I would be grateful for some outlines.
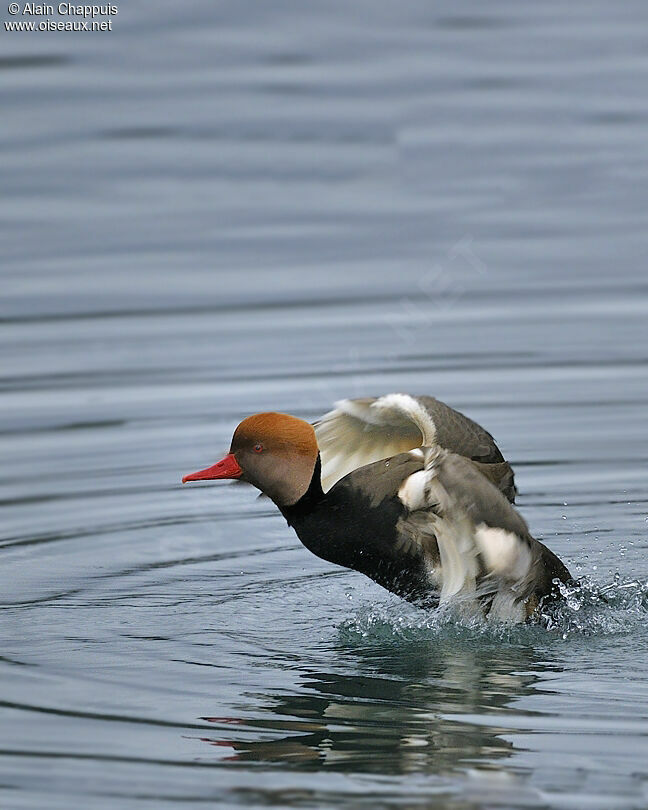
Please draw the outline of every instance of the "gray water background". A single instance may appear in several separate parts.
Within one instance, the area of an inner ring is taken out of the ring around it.
[[[3,808],[348,807],[367,808],[645,808],[648,804],[647,482],[648,6],[643,2],[308,2],[129,2],[106,33],[0,33],[0,285],[0,804]],[[303,548],[271,504],[243,485],[179,486],[180,476],[219,459],[241,417],[274,408],[315,419],[337,398],[392,391],[434,394],[488,426],[517,470],[519,506],[533,529],[585,580],[551,630],[465,627],[412,609],[364,578],[321,562]]]

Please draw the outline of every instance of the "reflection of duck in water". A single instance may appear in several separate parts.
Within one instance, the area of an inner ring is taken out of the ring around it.
[[[378,647],[353,647],[362,659],[354,669],[368,674],[307,673],[298,694],[264,697],[263,714],[271,719],[205,718],[219,727],[219,737],[203,737],[204,741],[232,752],[228,758],[237,761],[287,761],[307,767],[318,767],[389,774],[416,771],[442,773],[509,756],[514,747],[486,722],[482,724],[454,720],[452,714],[487,714],[504,709],[510,701],[530,692],[537,677],[512,673],[533,669],[532,651],[508,646],[505,651],[491,647],[467,649],[454,641],[431,643],[419,640]]]
[[[560,560],[544,545],[532,537],[524,520],[509,502],[515,495],[512,471],[489,434],[477,424],[433,398],[391,394],[375,400],[345,401],[313,427],[303,420],[281,413],[261,413],[245,419],[236,429],[228,456],[211,467],[184,477],[183,481],[236,478],[253,483],[275,502],[304,545],[322,559],[359,571],[399,596],[426,606],[455,600],[502,621],[522,621],[536,613],[540,600],[557,595],[556,581],[568,582],[571,576]]]

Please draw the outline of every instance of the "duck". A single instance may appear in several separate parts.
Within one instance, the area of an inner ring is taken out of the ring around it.
[[[182,482],[233,479],[248,482],[270,498],[306,548],[323,560],[362,573],[387,590],[423,609],[449,605],[467,615],[511,623],[539,620],[544,605],[560,598],[561,584],[573,582],[567,567],[549,548],[531,535],[527,523],[513,505],[516,492],[513,473],[490,433],[464,415],[432,397],[390,394],[381,397],[343,400],[314,424],[287,413],[263,412],[246,417],[235,429],[228,454],[214,465],[182,477]]]

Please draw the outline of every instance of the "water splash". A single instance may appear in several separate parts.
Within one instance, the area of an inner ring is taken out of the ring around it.
[[[468,616],[449,604],[433,611],[422,611],[400,600],[396,600],[360,609],[354,616],[344,621],[340,627],[340,632],[349,639],[358,638],[381,642],[434,635],[461,638],[485,637],[495,640],[519,641],[530,640],[530,636],[551,634],[566,639],[573,635],[583,637],[632,633],[638,627],[643,627],[648,616],[648,580],[624,580],[616,573],[612,582],[605,585],[598,584],[585,575],[570,586],[559,584],[563,601],[542,610],[540,623],[533,625],[513,625],[490,621],[474,615]]]
[[[542,613],[542,625],[549,631],[561,632],[564,639],[575,633],[585,636],[629,633],[639,624],[643,624],[648,614],[648,581],[633,580],[623,580],[617,572],[610,584],[600,586],[588,577],[582,577],[572,586],[559,584],[563,601]]]

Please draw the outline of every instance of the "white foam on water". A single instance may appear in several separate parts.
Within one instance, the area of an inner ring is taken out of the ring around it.
[[[409,640],[436,635],[468,638],[475,637],[497,640],[523,641],[549,635],[565,640],[572,636],[603,636],[629,634],[644,628],[648,612],[648,580],[622,579],[617,573],[611,583],[600,585],[588,577],[582,577],[572,586],[560,585],[562,601],[542,609],[540,621],[535,624],[522,624],[514,625],[491,621],[462,609],[461,603],[450,604],[431,611],[423,611],[400,600],[376,604],[361,609],[352,617],[344,621],[338,629],[346,636],[380,641],[403,638]]]

